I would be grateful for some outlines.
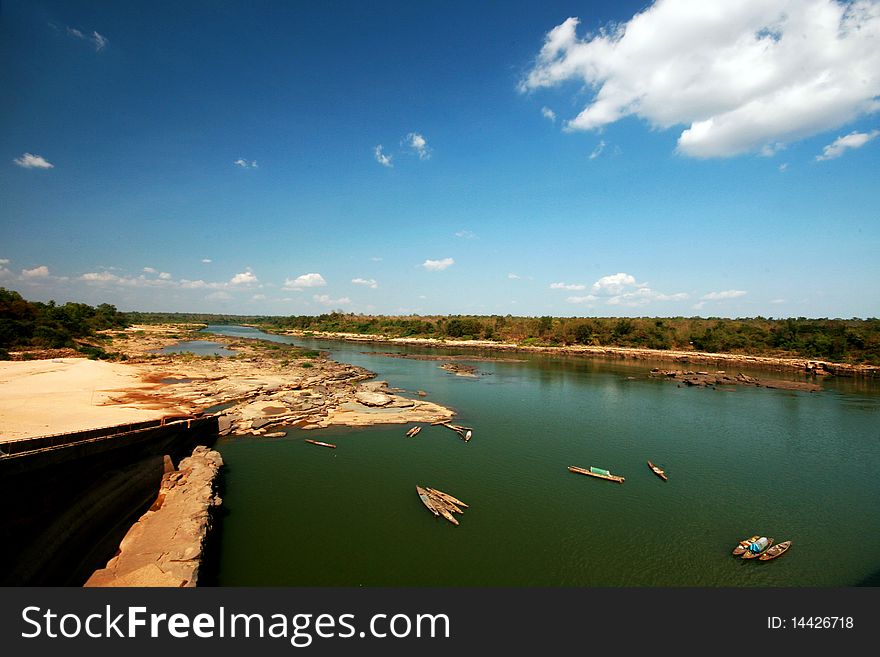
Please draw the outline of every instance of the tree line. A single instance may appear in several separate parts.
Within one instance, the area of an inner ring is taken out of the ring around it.
[[[120,329],[129,325],[128,317],[108,303],[93,307],[86,304],[69,302],[58,306],[53,300],[47,303],[27,301],[17,292],[0,287],[0,359],[9,358],[8,350],[18,350],[60,348],[75,348],[88,355],[104,356],[103,350],[83,341],[88,338],[95,338],[96,331],[116,328]]]
[[[79,303],[56,304],[25,301],[17,292],[0,288],[0,349],[69,347],[98,330],[153,323],[248,324],[271,330],[294,330],[373,334],[391,337],[418,337],[452,339],[475,339],[548,346],[583,345],[631,347],[665,350],[693,350],[719,353],[812,358],[840,362],[880,365],[880,319],[778,318],[755,317],[734,319],[689,317],[659,318],[579,317],[529,317],[506,315],[479,316],[469,315],[383,316],[335,312],[312,316],[231,315],[227,314],[119,312],[113,305],[105,304],[94,307]]]

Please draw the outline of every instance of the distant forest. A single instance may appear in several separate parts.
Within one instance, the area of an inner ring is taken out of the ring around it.
[[[579,318],[492,316],[372,316],[335,312],[316,316],[248,316],[193,314],[128,313],[131,323],[195,322],[221,324],[245,323],[271,330],[297,330],[374,334],[391,337],[427,337],[451,339],[480,339],[531,345],[585,345],[631,347],[667,350],[695,350],[708,352],[822,359],[837,362],[880,365],[880,319],[738,318]]]
[[[115,328],[124,328],[130,324],[127,316],[108,303],[94,307],[80,303],[66,303],[58,306],[53,300],[47,303],[26,301],[19,293],[0,287],[0,359],[9,359],[9,350],[20,350],[73,348],[90,357],[99,358],[112,357],[99,347],[88,343],[87,339],[96,337],[96,331]]]

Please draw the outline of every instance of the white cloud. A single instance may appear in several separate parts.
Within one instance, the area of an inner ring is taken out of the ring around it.
[[[591,295],[587,295],[583,296],[571,296],[567,297],[566,301],[570,303],[577,304],[591,304],[597,301],[598,297]]]
[[[208,264],[212,263],[212,259],[208,258],[204,258],[200,261],[204,264]]]
[[[541,108],[541,115],[552,122],[555,122],[557,117],[554,111],[548,107],[545,106]]]
[[[91,282],[97,282],[101,283],[106,282],[120,282],[123,280],[118,276],[109,272],[103,271],[105,272],[92,272],[86,273],[80,276],[80,280]]]
[[[880,28],[880,6],[876,0],[843,3],[832,0],[743,0],[733,3],[707,3],[700,0],[658,0],[626,23],[605,26],[581,39],[577,34],[579,18],[569,18],[548,33],[535,64],[518,86],[522,92],[557,86],[569,80],[585,83],[593,92],[586,107],[566,125],[569,130],[596,130],[633,114],[656,128],[663,129],[684,125],[677,144],[679,153],[700,158],[723,157],[770,148],[826,131],[880,109],[880,49],[877,45]]]
[[[151,267],[143,267],[143,272],[150,274],[154,274],[158,271],[155,268]]]
[[[158,277],[159,279],[164,280],[170,280],[172,279],[172,275],[170,273],[166,272],[161,272]]]
[[[327,283],[320,273],[308,273],[299,276],[295,279],[286,278],[283,289],[288,290],[299,290],[305,288],[326,286]]]
[[[598,144],[594,149],[589,156],[589,160],[593,160],[600,156],[603,151],[604,151],[606,144],[604,140],[600,140]]]
[[[685,300],[689,297],[686,293],[666,294],[660,293],[647,287],[639,287],[637,289],[613,296],[606,301],[610,305],[619,305],[633,307],[644,305],[656,301],[676,301]]]
[[[608,275],[601,278],[592,285],[592,291],[597,294],[619,294],[623,292],[626,287],[635,286],[640,286],[636,282],[635,278],[631,275],[622,272],[612,275]]]
[[[25,279],[39,279],[48,278],[50,274],[48,267],[44,265],[43,266],[39,266],[32,269],[23,269],[21,272],[21,277]]]
[[[737,290],[728,290],[724,291],[707,293],[700,298],[703,300],[711,300],[715,301],[737,298],[747,295],[747,291]]]
[[[388,155],[383,153],[383,147],[381,144],[374,147],[374,155],[377,162],[382,165],[388,167],[393,167],[392,160],[394,156]]]
[[[456,232],[454,236],[462,239],[466,239],[470,240],[479,238],[476,234],[469,230],[464,229]]]
[[[259,283],[258,278],[250,271],[245,271],[235,275],[230,279],[229,284],[235,286],[247,286]]]
[[[374,289],[378,289],[378,284],[376,280],[372,279],[355,278],[350,281],[354,284],[365,286]]]
[[[239,168],[250,169],[254,169],[259,168],[256,160],[248,160],[241,158],[234,160],[233,164]]]
[[[784,163],[779,165],[778,170],[782,173],[784,173],[788,168],[789,164],[788,163]]]
[[[557,282],[549,285],[550,289],[558,289],[572,291],[578,291],[586,289],[586,286],[582,284],[567,284],[563,282]]]
[[[844,136],[838,138],[831,144],[824,147],[822,155],[816,156],[816,161],[821,161],[833,159],[840,157],[848,149],[854,149],[859,148],[880,135],[880,130],[874,130],[869,133],[862,133],[854,131]]]
[[[77,39],[90,42],[98,52],[104,49],[110,41],[107,38],[96,31],[94,31],[90,34],[86,34],[80,30],[68,26],[66,29],[68,35]]]
[[[257,300],[257,301],[266,299],[266,295],[262,294],[256,294],[252,296],[252,300]]]
[[[351,301],[348,297],[343,297],[336,299],[332,299],[329,295],[323,294],[325,295],[314,295],[313,299],[322,305],[329,307],[335,306],[350,305]]]
[[[371,257],[371,261],[376,262],[380,262],[384,259],[381,257]]]
[[[428,259],[420,266],[427,270],[432,271],[442,271],[452,266],[455,262],[453,258],[449,257],[439,260],[434,260]]]
[[[431,149],[429,148],[425,139],[421,134],[413,132],[408,134],[405,139],[405,144],[417,153],[420,160],[426,160],[430,158],[431,154]]]
[[[514,273],[507,273],[507,278],[511,280],[520,280],[522,277]]]
[[[54,165],[49,162],[41,156],[26,152],[20,157],[13,160],[15,164],[23,168],[32,169],[47,169],[54,168]]]
[[[10,260],[5,258],[0,258],[0,266],[8,265],[10,262]]]

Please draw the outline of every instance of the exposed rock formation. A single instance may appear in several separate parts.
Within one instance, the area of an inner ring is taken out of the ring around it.
[[[131,528],[121,542],[118,553],[109,561],[106,567],[95,572],[86,583],[86,587],[118,587],[141,586],[164,587],[193,587],[197,584],[206,538],[211,525],[212,508],[220,505],[221,500],[215,491],[216,478],[222,463],[221,454],[203,446],[197,446],[191,455],[180,462],[179,469],[175,470],[167,457],[166,471],[155,503]]]
[[[664,370],[655,368],[649,373],[653,377],[662,377],[680,382],[687,386],[713,387],[719,385],[738,385],[813,392],[821,390],[821,386],[813,383],[774,379],[759,379],[740,373],[735,376],[728,375],[724,372],[711,373],[703,371],[698,371]]]

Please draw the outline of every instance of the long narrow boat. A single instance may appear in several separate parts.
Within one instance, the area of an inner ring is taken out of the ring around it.
[[[667,476],[664,470],[654,464],[648,459],[647,463],[650,469],[659,477],[666,482],[668,480]]]
[[[421,426],[416,426],[411,428],[407,431],[405,435],[408,437],[413,437],[417,435],[421,430]]]
[[[761,537],[757,541],[750,545],[742,555],[741,559],[752,559],[757,558],[773,545],[774,538]],[[752,551],[752,545],[758,544],[760,546],[762,540],[767,540],[766,544],[758,551]]]
[[[320,446],[331,448],[336,448],[336,445],[334,444],[327,443],[310,439],[304,439],[305,442]]]
[[[785,541],[770,547],[758,556],[760,561],[765,561],[777,558],[786,552],[791,547],[791,541]]]
[[[416,490],[419,497],[425,506],[431,511],[433,515],[438,516],[440,515],[438,510],[435,507],[430,497],[428,492],[423,488],[419,486],[416,486]]]
[[[569,466],[569,470],[572,472],[595,477],[619,483],[623,483],[625,481],[624,477],[612,474],[607,470],[591,466],[589,470],[575,466]]]
[[[741,541],[734,549],[732,553],[734,556],[738,556],[745,552],[749,545],[757,540],[761,537],[758,535],[754,535],[749,538]]]
[[[468,505],[464,503],[456,498],[446,493],[432,488],[426,487],[426,489],[432,496],[438,497],[461,507],[468,508]]]

